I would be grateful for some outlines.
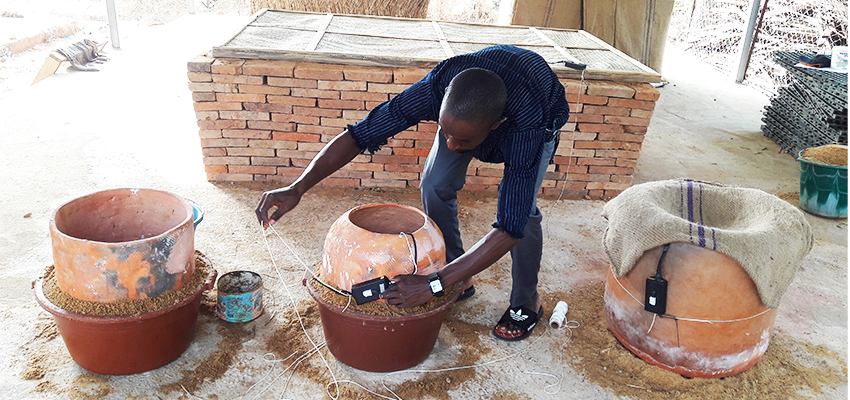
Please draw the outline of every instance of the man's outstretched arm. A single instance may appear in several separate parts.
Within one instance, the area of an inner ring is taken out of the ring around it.
[[[293,209],[300,201],[303,194],[321,181],[347,164],[361,152],[350,133],[346,130],[333,139],[317,154],[295,182],[286,187],[265,192],[255,210],[257,216],[264,229],[275,222],[286,213]],[[268,213],[272,207],[277,207],[270,217]]]

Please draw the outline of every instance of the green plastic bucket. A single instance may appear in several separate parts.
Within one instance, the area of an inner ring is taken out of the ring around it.
[[[800,164],[800,207],[810,213],[829,218],[847,218],[847,166],[841,166],[825,164],[802,159],[802,150],[798,156]]]

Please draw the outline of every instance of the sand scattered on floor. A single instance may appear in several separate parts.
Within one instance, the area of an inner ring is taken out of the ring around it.
[[[633,399],[722,400],[734,398],[771,399],[803,399],[822,394],[823,389],[847,384],[847,365],[840,355],[823,346],[797,341],[779,330],[775,330],[770,344],[762,360],[751,369],[734,376],[720,379],[686,378],[643,361],[635,356],[619,343],[607,328],[603,311],[604,284],[595,284],[552,295],[570,304],[568,319],[580,321],[581,326],[573,330],[572,340],[563,348],[564,359],[591,382],[597,384],[619,396],[628,396]],[[559,343],[552,351],[562,351]]]

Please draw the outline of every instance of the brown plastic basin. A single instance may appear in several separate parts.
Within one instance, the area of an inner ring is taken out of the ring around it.
[[[410,368],[424,361],[433,350],[445,315],[449,311],[460,291],[452,291],[451,298],[441,305],[425,312],[401,316],[387,316],[363,314],[348,310],[344,312],[342,307],[324,301],[312,285],[307,284],[310,293],[318,303],[326,342],[329,350],[340,362],[361,370],[375,372],[391,372]]]
[[[75,199],[58,208],[49,222],[57,284],[62,291],[80,300],[98,302],[108,302],[123,299],[142,299],[156,297],[170,290],[178,290],[194,271],[194,247],[193,208],[188,202],[170,193],[149,189],[113,189],[99,192]]]
[[[54,317],[58,329],[73,360],[87,370],[97,373],[111,375],[124,375],[144,372],[166,365],[179,357],[189,346],[194,337],[202,292],[214,286],[216,274],[214,269],[203,284],[190,296],[181,302],[157,311],[134,316],[109,317],[78,314],[69,312],[55,305],[43,293],[43,277],[33,283],[38,303]]]

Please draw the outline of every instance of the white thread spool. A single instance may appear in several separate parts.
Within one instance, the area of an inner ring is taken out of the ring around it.
[[[554,309],[549,321],[550,326],[553,328],[560,329],[563,324],[564,324],[568,310],[568,304],[563,301],[559,301]]]

